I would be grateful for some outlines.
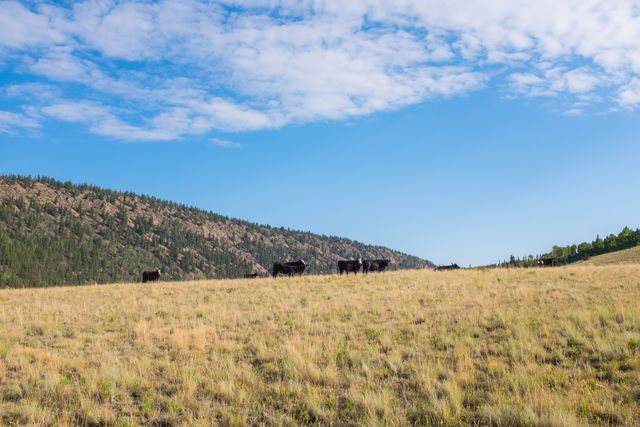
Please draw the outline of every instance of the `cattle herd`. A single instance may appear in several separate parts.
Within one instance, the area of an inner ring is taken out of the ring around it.
[[[391,261],[388,259],[364,260],[360,258],[356,260],[342,260],[337,262],[339,274],[347,274],[352,273],[356,274],[359,272],[366,274],[370,272],[384,272]],[[303,274],[306,268],[306,264],[304,260],[300,260],[289,262],[274,262],[272,272],[274,278],[280,275],[289,277]],[[159,280],[162,271],[159,269],[155,271],[144,271],[142,277],[142,283]],[[259,274],[254,272],[243,275],[247,279],[257,278]]]
[[[364,274],[372,272],[384,272],[392,260],[386,259],[363,259],[359,258],[354,260],[340,260],[337,264],[339,275],[345,274],[362,272]],[[272,272],[274,278],[280,275],[289,277],[303,274],[306,268],[306,263],[302,260],[288,262],[274,262]],[[154,271],[144,271],[142,277],[143,283],[159,280],[162,271],[159,269]],[[435,271],[454,270],[461,268],[456,264],[436,266]],[[244,274],[244,278],[256,278],[260,275],[255,272]]]
[[[365,274],[372,272],[384,272],[391,261],[387,259],[369,260],[358,259],[356,260],[344,260],[338,261],[338,271],[341,275],[345,273],[347,274],[352,273],[356,274],[361,271]]]
[[[338,271],[341,275],[345,273],[347,274],[352,273],[356,274],[361,271],[365,274],[372,272],[384,272],[391,260],[386,259],[368,260],[358,259],[356,260],[342,260],[337,262]],[[279,275],[286,275],[290,277],[296,275],[301,275],[305,272],[306,264],[302,259],[297,261],[283,263],[277,262],[273,264],[273,277],[277,277]],[[258,276],[250,276],[254,278]],[[249,275],[244,276],[248,277]]]

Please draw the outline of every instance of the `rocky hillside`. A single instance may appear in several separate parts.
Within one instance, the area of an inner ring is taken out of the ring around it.
[[[335,272],[336,261],[346,258],[391,258],[393,268],[419,268],[432,266],[428,261],[383,247],[367,245],[347,239],[265,226],[226,217],[194,208],[145,196],[102,189],[94,186],[63,183],[47,178],[36,179],[11,176],[0,176],[0,287],[42,286],[65,284],[103,283],[139,280],[141,270],[161,268],[166,279],[231,278],[253,271],[265,276],[274,261],[304,259],[311,274]]]

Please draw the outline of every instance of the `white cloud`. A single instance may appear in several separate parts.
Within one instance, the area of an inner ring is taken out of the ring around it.
[[[5,111],[0,111],[0,132],[5,133],[10,133],[14,132],[19,129],[32,129],[40,127],[40,125],[37,120],[32,117],[27,116],[23,114]]]
[[[571,108],[567,110],[563,113],[563,114],[567,116],[579,116],[583,114],[584,112],[584,110],[580,108]]]
[[[102,135],[126,141],[164,141],[181,139],[186,135],[195,135],[204,134],[215,129],[234,131],[258,128],[264,128],[268,123],[262,122],[263,118],[260,114],[221,100],[214,100],[204,106],[197,106],[193,108],[179,107],[163,111],[154,115],[144,116],[131,111],[115,109],[96,103],[88,101],[71,101],[67,100],[42,107],[39,111],[42,115],[60,120],[86,124],[92,132]],[[133,124],[122,117],[135,115],[137,124]]]
[[[19,84],[15,84],[2,87],[2,91],[7,97],[16,98],[29,98],[39,100],[43,100],[55,98],[61,96],[61,91],[56,85],[41,83],[23,83]]]
[[[493,79],[504,82],[508,94],[566,98],[568,113],[575,101],[614,103],[631,109],[640,105],[638,83],[640,74],[640,0],[393,0],[352,0],[348,2],[325,0],[229,0],[212,3],[196,0],[168,0],[153,2],[86,0],[67,7],[41,3],[30,7],[13,1],[0,2],[0,59],[17,73],[46,79],[89,115],[73,121],[84,123],[94,132],[124,140],[171,140],[218,130],[230,132],[256,130],[312,121],[345,119],[475,90]],[[40,99],[44,114],[67,121],[74,111],[67,101],[50,102]],[[103,113],[91,117],[89,105],[99,105]]]
[[[189,125],[189,120],[179,114],[164,113],[139,126],[132,125],[120,119],[114,111],[102,105],[84,101],[68,101],[46,106],[40,110],[43,115],[60,120],[87,124],[92,132],[117,139],[135,141],[165,141],[179,138]]]
[[[548,78],[551,82],[551,88],[557,92],[568,92],[574,94],[579,94],[591,92],[594,89],[601,84],[601,79],[593,72],[585,68],[578,68],[566,72],[562,70],[556,69],[546,72]]]
[[[100,119],[110,115],[110,112],[105,108],[99,105],[87,102],[80,102],[70,101],[55,104],[44,107],[41,111],[46,115],[52,117],[65,121],[74,122],[88,122]]]
[[[511,82],[515,85],[522,87],[536,86],[541,85],[544,81],[542,78],[530,73],[515,73],[510,76]]]
[[[561,94],[568,94],[584,101],[598,99],[592,92],[597,88],[607,83],[606,79],[602,76],[602,73],[597,73],[585,67],[576,68],[567,71],[565,67],[548,67],[547,64],[543,64],[535,72],[519,73],[512,74],[508,79],[511,89],[515,92],[530,96],[545,96],[550,97],[557,96]]]
[[[620,102],[623,106],[631,108],[640,105],[640,79],[634,79],[626,85],[620,90],[619,95]]]
[[[68,49],[57,49],[53,48],[46,56],[40,58],[28,68],[32,72],[47,77],[53,80],[80,82],[86,82],[90,77],[90,71],[87,64],[72,56]]]
[[[565,74],[565,77],[568,90],[573,93],[583,93],[592,91],[595,88],[601,83],[601,79],[596,75],[588,71],[577,69],[578,70],[573,70]]]
[[[239,143],[228,140],[218,138],[214,138],[211,140],[211,144],[218,147],[227,148],[239,148],[243,147]]]
[[[277,118],[271,117],[264,113],[246,106],[241,105],[221,98],[214,97],[207,99],[188,101],[184,103],[196,114],[200,117],[207,120],[211,128],[232,132],[261,129],[277,126],[282,124]]]
[[[10,48],[22,48],[30,46],[46,46],[64,42],[67,38],[60,29],[53,26],[50,18],[47,14],[43,13],[32,12],[19,3],[12,1],[2,1],[0,4],[0,35],[0,45]]]

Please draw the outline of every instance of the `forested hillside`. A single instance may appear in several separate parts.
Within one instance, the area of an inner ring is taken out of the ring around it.
[[[603,238],[598,235],[594,241],[564,246],[554,245],[549,252],[538,256],[529,255],[528,257],[518,258],[511,256],[509,261],[505,261],[499,266],[511,266],[524,267],[537,265],[537,260],[542,257],[553,257],[559,265],[563,265],[586,260],[594,256],[606,254],[640,246],[640,229],[632,229],[628,227],[624,227],[618,235],[612,234]]]
[[[335,272],[335,263],[342,258],[391,258],[393,268],[419,268],[431,266],[430,262],[383,247],[367,245],[347,239],[260,225],[223,216],[152,197],[106,190],[93,186],[64,183],[48,178],[0,176],[0,287],[43,286],[62,284],[104,283],[139,280],[141,271],[161,268],[165,279],[232,278],[251,272],[267,274],[273,261],[303,259],[307,262],[309,274]]]

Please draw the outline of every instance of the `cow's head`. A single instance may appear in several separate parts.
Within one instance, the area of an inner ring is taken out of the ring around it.
[[[272,271],[272,275],[275,277],[282,271],[283,267],[281,263],[274,263]]]

